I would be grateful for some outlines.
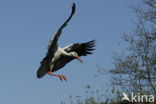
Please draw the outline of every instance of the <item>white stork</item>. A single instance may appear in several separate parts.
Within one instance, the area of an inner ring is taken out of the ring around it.
[[[86,56],[88,54],[93,54],[89,51],[95,50],[93,48],[95,45],[95,40],[90,41],[85,43],[77,43],[69,45],[64,48],[60,48],[57,43],[59,37],[62,31],[62,30],[67,24],[73,15],[75,11],[75,3],[73,3],[71,15],[69,17],[65,22],[59,29],[56,34],[55,34],[53,38],[50,39],[48,47],[48,51],[46,55],[40,63],[42,63],[41,64],[37,72],[37,77],[39,78],[43,77],[47,73],[52,76],[56,76],[60,78],[61,82],[63,79],[66,80],[66,77],[62,75],[58,75],[51,73],[58,70],[65,66],[68,62],[72,61],[72,60],[77,58],[80,62],[84,62],[78,57],[81,56]]]

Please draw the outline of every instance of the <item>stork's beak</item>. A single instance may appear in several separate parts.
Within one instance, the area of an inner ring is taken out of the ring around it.
[[[80,58],[79,56],[75,56],[82,64],[83,62]]]

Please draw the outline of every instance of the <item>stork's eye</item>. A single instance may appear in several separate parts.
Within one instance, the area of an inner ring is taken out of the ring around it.
[[[77,55],[77,53],[73,53],[75,54],[76,57]]]
[[[73,55],[76,56],[77,56],[77,53],[74,52]]]

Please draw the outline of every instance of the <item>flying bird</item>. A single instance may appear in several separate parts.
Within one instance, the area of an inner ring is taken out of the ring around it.
[[[62,82],[63,79],[66,80],[66,77],[63,75],[59,75],[51,73],[55,71],[56,71],[64,67],[66,64],[75,59],[77,59],[81,62],[83,62],[80,58],[80,56],[86,56],[88,54],[92,54],[91,51],[95,49],[92,48],[95,46],[95,40],[90,41],[85,43],[77,43],[69,45],[63,48],[60,48],[57,43],[58,40],[60,35],[61,35],[62,30],[67,24],[70,20],[75,12],[75,3],[73,3],[71,15],[69,17],[64,23],[58,30],[54,36],[54,37],[50,39],[48,46],[48,51],[46,55],[40,63],[41,64],[37,72],[37,76],[38,78],[42,78],[45,74],[49,74],[50,76],[54,76],[59,77]]]

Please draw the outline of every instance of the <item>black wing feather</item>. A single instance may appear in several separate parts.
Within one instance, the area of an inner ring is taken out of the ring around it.
[[[95,47],[95,40],[90,41],[85,43],[76,43],[71,45],[64,48],[65,51],[69,53],[70,52],[75,52],[80,56],[86,56],[88,54],[92,54],[91,50],[92,51],[96,49],[92,48]]]

